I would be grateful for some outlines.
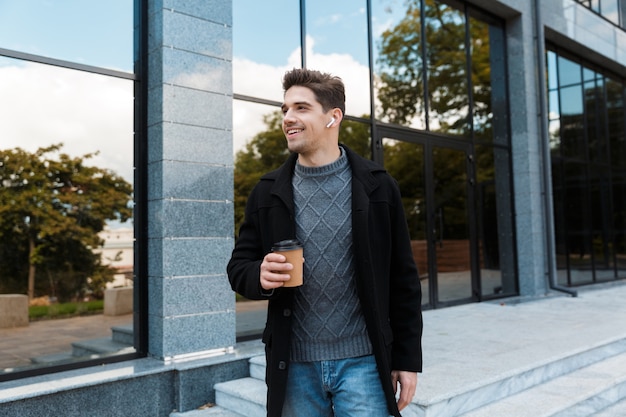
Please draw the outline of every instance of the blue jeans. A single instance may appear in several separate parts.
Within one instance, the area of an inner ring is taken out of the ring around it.
[[[286,394],[282,417],[390,417],[377,368],[374,355],[360,357],[336,360],[309,362],[290,362],[289,367]]]

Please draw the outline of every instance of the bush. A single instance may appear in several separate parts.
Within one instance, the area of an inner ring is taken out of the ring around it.
[[[33,306],[29,307],[29,319],[33,320],[51,318],[63,318],[98,313],[103,311],[104,305],[104,300],[92,300],[94,301],[83,302],[79,303],[75,302],[52,304],[48,306]]]

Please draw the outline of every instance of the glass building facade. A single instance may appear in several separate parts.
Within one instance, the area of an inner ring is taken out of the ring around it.
[[[549,106],[549,131],[554,209],[556,253],[559,283],[570,286],[609,281],[626,277],[626,224],[625,188],[626,158],[626,116],[624,102],[626,87],[624,78],[589,63],[580,57],[567,52],[556,46],[551,46],[547,54],[547,70]]]
[[[192,409],[215,399],[214,383],[246,374],[248,358],[263,353],[259,346],[240,348],[236,332],[236,304],[225,271],[248,192],[261,174],[284,162],[287,152],[281,127],[282,75],[291,68],[307,67],[340,76],[346,85],[347,103],[339,139],[358,153],[383,165],[399,183],[423,291],[424,310],[510,297],[534,299],[554,290],[572,294],[578,286],[626,280],[626,2],[622,0],[366,0],[338,1],[168,0],[32,2],[0,1],[0,296],[27,295],[32,303],[51,304],[44,314],[55,315],[66,301],[80,310],[97,301],[99,314],[130,337],[117,351],[63,356],[69,346],[102,337],[81,326],[59,348],[46,331],[70,334],[70,320],[33,320],[22,329],[0,328],[0,409],[16,413],[90,401],[101,414],[141,415],[149,408],[155,416]],[[121,316],[102,314],[106,290],[130,289],[134,307]],[[43,331],[36,352],[10,344],[13,336]],[[110,201],[115,213],[105,213],[106,190],[122,190],[126,199]],[[112,179],[85,205],[84,198],[102,178]],[[142,393],[134,403],[115,400],[131,392]],[[34,228],[42,218],[54,219],[46,228]],[[77,180],[88,169],[92,183]],[[27,210],[15,210],[19,200]]]
[[[511,152],[506,94],[504,22],[480,9],[462,3],[433,1],[385,2],[363,0],[339,5],[328,1],[303,2],[301,10],[294,4],[284,12],[290,25],[280,32],[280,42],[262,36],[250,38],[246,19],[261,15],[271,37],[273,23],[265,6],[253,1],[234,2],[234,26],[234,150],[243,152],[236,162],[236,173],[249,170],[244,165],[254,152],[263,152],[258,138],[268,136],[274,128],[276,141],[283,141],[276,117],[282,94],[280,80],[284,70],[303,65],[339,76],[345,81],[347,93],[346,120],[339,138],[363,155],[381,163],[399,181],[423,289],[423,306],[431,308],[516,294],[516,268],[512,211]],[[238,189],[238,179],[247,180],[243,175],[235,175],[235,186],[241,198],[235,212],[241,214],[249,188]],[[259,54],[267,44],[281,46],[270,53]],[[267,71],[267,82],[258,83],[260,67]],[[283,160],[279,159],[265,169],[273,168]],[[247,142],[256,147],[245,150]]]
[[[135,74],[137,22],[132,1],[114,1],[106,4],[91,2],[87,8],[82,2],[30,2],[1,1],[0,6],[0,174],[1,181],[0,218],[0,294],[27,294],[30,306],[29,326],[20,330],[31,335],[34,349],[9,343],[0,348],[0,379],[98,363],[113,356],[134,357],[132,295],[126,300],[126,309],[103,315],[105,294],[109,289],[127,287],[132,293],[134,254],[133,218],[135,87],[138,78]],[[87,348],[95,340],[110,337],[109,329],[104,333],[79,326],[80,318],[95,311],[110,327],[123,326],[131,332],[131,341],[117,346]]]

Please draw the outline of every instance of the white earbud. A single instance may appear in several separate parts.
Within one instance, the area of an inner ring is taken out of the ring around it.
[[[326,126],[326,128],[330,128],[333,124],[334,122],[335,124],[336,119],[333,117]]]

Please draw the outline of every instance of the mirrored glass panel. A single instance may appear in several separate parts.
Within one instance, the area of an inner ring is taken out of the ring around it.
[[[624,168],[626,164],[626,131],[625,118],[626,108],[624,104],[626,100],[626,88],[625,84],[616,80],[611,78],[607,78],[606,85],[606,103],[608,118],[608,137],[611,156],[611,166]]]
[[[613,170],[612,182],[613,200],[613,224],[614,238],[613,236],[615,251],[615,260],[618,278],[626,278],[626,169]]]
[[[429,130],[453,136],[469,136],[470,132],[469,115],[470,109],[465,38],[466,30],[466,20],[463,12],[446,5],[431,1],[426,1],[425,18],[427,47],[426,48],[428,73],[427,77],[428,91]]]
[[[497,54],[492,58],[490,47],[489,25],[474,18],[470,18],[469,23],[471,55],[471,74],[473,109],[472,107],[473,114],[472,125],[475,140],[491,142],[494,136],[491,77],[492,73],[492,68],[491,61],[496,61],[505,57],[496,51],[493,51]],[[498,74],[497,68],[493,68],[493,74]]]
[[[367,10],[366,0],[360,0],[345,2],[338,2],[334,0],[317,0],[306,2],[306,64],[307,68],[315,69],[341,77],[346,87],[346,114],[361,117],[369,117],[370,111],[370,85],[369,72]]]
[[[424,74],[425,70],[422,43],[422,16],[418,2],[390,2],[372,1],[372,29],[374,41],[373,50],[374,85],[376,101],[376,117],[381,121],[419,129],[426,129],[426,103],[424,99]]]
[[[584,164],[567,161],[564,165],[564,183],[565,187],[564,194],[565,201],[564,206],[564,218],[566,230],[567,259],[571,285],[591,283],[593,279],[592,247],[590,200],[589,202],[587,168]]]
[[[132,222],[133,172],[133,81],[10,59],[0,59],[0,211],[0,299],[26,297],[26,324],[12,329],[0,329],[0,373],[4,373],[89,360],[133,351],[133,226]]]
[[[591,206],[593,258],[595,274],[595,279],[599,281],[605,281],[615,278],[615,270],[612,238],[612,226],[611,221],[612,215],[610,194],[611,194],[610,178],[608,169],[596,166],[592,166],[590,174],[590,200]]]
[[[476,146],[475,152],[477,188],[476,199],[476,214],[478,218],[478,226],[481,285],[483,296],[516,293],[515,270],[513,247],[513,227],[510,216],[506,214],[512,210],[510,188],[510,168],[508,150],[486,146]]]
[[[233,0],[233,83],[234,93],[271,100],[282,101],[282,91],[281,80],[286,70],[302,67],[300,44],[300,15],[299,2],[287,0],[277,0],[272,2],[270,7],[267,2],[252,0]]]
[[[422,288],[422,304],[426,306],[429,302],[429,274],[428,261],[429,257],[426,224],[427,213],[424,163],[425,165],[424,145],[406,142],[384,137],[383,141],[384,151],[384,166],[393,177],[397,180],[399,185],[410,234],[413,256],[417,266]]]
[[[0,48],[78,63],[129,72],[133,72],[133,3],[127,0],[95,1],[86,2],[81,0],[50,1],[44,0],[15,1],[2,0],[0,4]]]

